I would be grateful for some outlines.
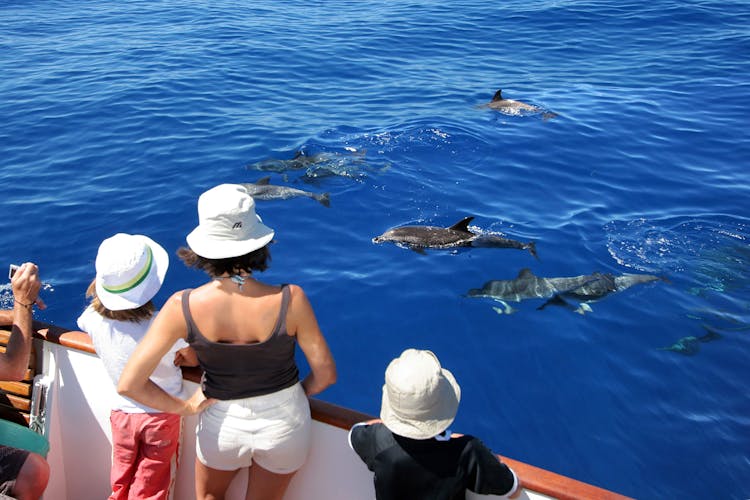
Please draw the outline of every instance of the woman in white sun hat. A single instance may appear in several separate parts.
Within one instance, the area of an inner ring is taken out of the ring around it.
[[[79,328],[91,336],[94,348],[115,386],[125,364],[148,329],[156,312],[152,299],[162,286],[169,264],[168,254],[160,245],[146,236],[119,233],[101,242],[95,262],[96,276],[86,291],[91,303],[77,320]],[[182,417],[174,412],[164,412],[113,393],[110,416],[113,445],[112,464],[110,475],[111,490],[110,500],[141,498],[168,499],[172,493],[182,426]],[[197,360],[185,341],[180,338],[170,345],[155,367],[152,379],[163,390],[175,396],[182,396],[182,371],[175,363],[197,365]]]
[[[448,428],[456,416],[461,394],[460,388],[451,372],[443,368],[435,355],[427,350],[407,349],[387,367],[383,389],[380,418],[354,425],[349,434],[349,444],[374,474],[376,500],[464,500],[467,489],[480,494],[490,494],[516,498],[520,495],[521,489],[515,473],[503,463],[477,437],[452,433]]]
[[[188,247],[177,252],[186,265],[205,271],[211,279],[199,288],[177,292],[168,300],[142,343],[126,367],[118,387],[120,393],[160,409],[187,415],[201,412],[196,432],[196,495],[197,499],[222,498],[238,469],[249,468],[247,499],[281,499],[294,473],[304,464],[309,449],[311,423],[308,396],[317,394],[336,381],[336,370],[333,358],[304,291],[297,285],[268,285],[257,280],[252,273],[267,269],[270,253],[268,247],[275,233],[256,216],[254,200],[241,185],[223,184],[204,192],[198,200],[199,225],[187,236]],[[178,339],[186,339],[195,350],[203,370],[202,391],[188,401],[170,396],[148,380],[149,375],[169,345]],[[294,357],[296,344],[300,346],[311,371],[301,382]]]

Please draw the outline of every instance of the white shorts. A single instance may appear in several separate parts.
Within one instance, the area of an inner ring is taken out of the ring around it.
[[[241,399],[219,401],[209,407],[200,414],[196,430],[196,456],[204,466],[220,470],[234,470],[250,466],[254,462],[273,473],[284,474],[298,470],[305,463],[311,442],[311,420],[309,403],[301,384],[297,384],[272,394]]]

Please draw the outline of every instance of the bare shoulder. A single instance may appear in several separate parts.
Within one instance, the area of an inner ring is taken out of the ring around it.
[[[288,285],[290,293],[289,306],[287,316],[287,326],[290,334],[295,335],[300,332],[307,333],[319,332],[319,329],[313,308],[303,289],[298,285],[292,285]]]
[[[290,293],[292,297],[302,296],[306,295],[302,287],[298,285],[294,284],[288,284],[287,286],[290,291]]]
[[[306,309],[313,308],[303,288],[299,285],[289,284],[288,287],[290,291],[290,303],[291,307],[296,309],[301,307]]]
[[[166,302],[164,306],[170,306],[172,307],[177,306],[181,306],[183,295],[187,290],[180,290],[173,293]]]
[[[181,314],[183,293],[186,291],[184,290],[180,290],[173,293],[165,302],[160,308],[159,314],[163,316],[168,315],[177,314]]]

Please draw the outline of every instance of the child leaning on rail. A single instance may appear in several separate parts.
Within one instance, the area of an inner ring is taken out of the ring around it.
[[[78,327],[91,336],[93,345],[114,385],[118,383],[122,370],[131,354],[148,329],[156,312],[152,299],[161,287],[169,264],[168,255],[162,247],[148,237],[120,233],[102,241],[95,261],[96,277],[87,289],[87,297],[91,297],[91,303],[78,319]],[[115,500],[134,498],[168,499],[174,482],[181,436],[182,421],[179,415],[161,412],[119,395],[114,390],[110,416],[113,447],[110,479],[112,491],[108,499]],[[178,341],[162,359],[151,378],[164,390],[176,396],[182,396],[183,390],[181,369],[177,365],[197,366],[197,358],[185,341]]]
[[[385,373],[380,418],[354,425],[349,434],[349,444],[374,474],[376,500],[464,500],[467,489],[480,494],[500,495],[513,499],[521,495],[520,484],[516,474],[483,444],[478,438],[468,435],[452,434],[448,427],[453,421],[457,412],[461,394],[460,387],[450,371],[441,367],[439,360],[431,351],[408,349],[390,363]]]

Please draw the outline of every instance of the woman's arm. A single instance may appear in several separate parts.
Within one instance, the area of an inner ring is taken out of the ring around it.
[[[301,383],[307,396],[311,396],[321,392],[336,381],[337,376],[335,362],[326,341],[321,332],[311,305],[302,288],[295,285],[290,285],[291,298],[287,318],[287,326],[290,333],[296,335],[297,341],[309,364],[311,371]]]
[[[140,342],[129,359],[120,377],[117,388],[119,394],[161,411],[183,415],[191,415],[199,412],[212,401],[206,399],[200,390],[189,400],[183,400],[165,392],[149,378],[161,360],[169,351],[179,338],[185,338],[187,334],[187,326],[181,308],[181,297],[183,292],[176,292],[167,302],[154,320],[145,336]]]

